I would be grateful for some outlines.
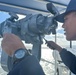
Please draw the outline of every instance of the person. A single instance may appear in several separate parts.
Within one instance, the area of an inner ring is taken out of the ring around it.
[[[17,54],[20,48],[21,50],[21,48],[24,49],[23,51],[26,49],[21,41],[16,35],[12,34],[6,34],[3,36],[3,40],[1,45],[3,50],[10,56],[14,55],[15,60],[14,58],[13,61],[14,59],[14,64],[12,69],[9,73],[8,75],[45,75],[40,65],[39,64],[39,63],[36,58],[32,55],[29,55],[29,54],[22,58],[19,54]],[[72,40],[76,40],[76,0],[71,0],[65,12],[65,13],[59,15],[56,19],[60,22],[64,22],[63,26],[61,27],[63,27],[65,32],[66,38],[68,41]],[[59,45],[52,41],[47,41],[47,46],[49,46],[49,48],[52,48],[58,51],[59,51],[60,55],[62,59],[62,60],[66,66],[68,66],[71,71],[75,74],[76,74],[76,59],[75,55],[74,55],[70,52],[66,50],[66,49],[59,46]],[[18,58],[16,57],[21,58],[23,59],[19,60],[20,59],[16,60]],[[22,52],[21,52],[22,54],[21,55],[24,53]],[[27,51],[26,53],[28,53]]]
[[[76,40],[76,0],[71,0],[68,5],[66,11],[58,16],[57,19],[58,21],[63,23],[62,27],[64,28],[65,33],[64,34],[66,35],[66,39],[69,41]],[[76,74],[76,56],[71,53],[72,52],[67,51],[67,49],[63,48],[54,42],[52,41],[47,41],[47,46],[49,46],[49,48],[53,48],[53,49],[58,51],[63,62],[71,71],[72,72],[75,74]]]
[[[36,57],[29,53],[24,45],[19,37],[13,34],[9,33],[5,33],[4,35],[3,33],[3,39],[1,44],[2,50],[3,50],[11,57],[12,57],[13,62],[13,66],[9,73],[7,74],[10,75],[45,75],[45,74],[42,68],[39,63],[39,62],[36,58]]]

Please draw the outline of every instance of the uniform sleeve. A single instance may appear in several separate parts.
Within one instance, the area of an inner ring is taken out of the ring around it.
[[[76,74],[76,56],[74,55],[70,52],[65,49],[63,49],[60,53],[61,58],[64,64],[75,74]]]
[[[18,63],[14,65],[13,69],[10,71],[8,75],[45,75],[42,68],[39,63],[39,62],[36,58],[35,56],[28,56],[28,57],[24,59]]]

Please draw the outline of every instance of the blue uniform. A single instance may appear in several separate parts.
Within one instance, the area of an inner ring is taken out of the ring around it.
[[[14,64],[14,65],[12,69],[9,73],[8,75],[45,75],[42,68],[39,63],[39,62],[36,58],[35,56],[27,56],[29,57],[25,57],[23,60],[18,63]]]
[[[72,72],[75,74],[76,74],[76,56],[74,55],[70,52],[65,49],[63,49],[60,53],[61,58],[63,62],[71,71]]]

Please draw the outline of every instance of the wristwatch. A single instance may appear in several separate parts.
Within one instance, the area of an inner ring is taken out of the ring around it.
[[[20,62],[20,61],[30,55],[27,49],[19,48],[21,49],[16,50],[14,54],[13,55],[13,64]]]

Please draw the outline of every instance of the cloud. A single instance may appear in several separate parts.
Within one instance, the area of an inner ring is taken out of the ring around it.
[[[21,19],[27,17],[24,15],[17,14],[20,20]]]

